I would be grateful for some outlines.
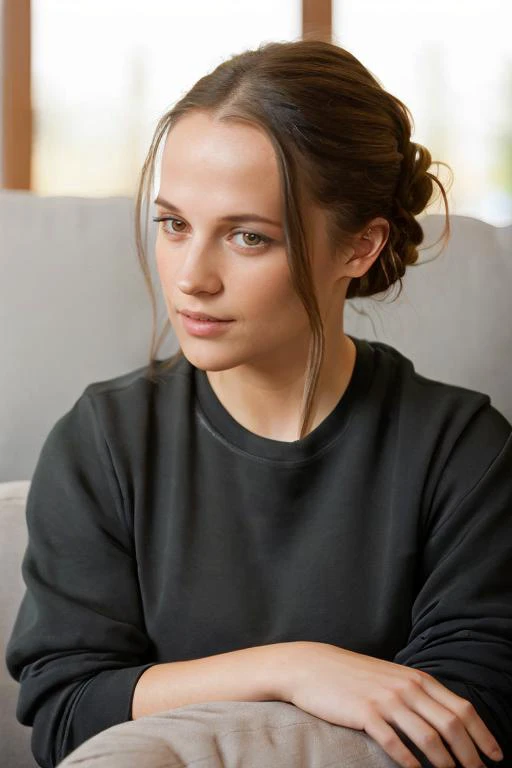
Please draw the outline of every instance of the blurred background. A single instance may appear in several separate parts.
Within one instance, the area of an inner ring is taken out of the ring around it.
[[[497,226],[512,224],[512,2],[506,0],[281,0],[91,0],[2,0],[2,41],[1,60],[3,91],[0,126],[2,149],[0,176],[2,188],[31,190],[40,195],[107,196],[134,196],[138,176],[159,117],[198,79],[230,55],[270,40],[292,40],[307,35],[328,39],[348,49],[366,65],[385,87],[408,105],[415,121],[414,139],[430,148],[433,158],[449,163],[455,176],[449,197],[453,213],[474,216]]]

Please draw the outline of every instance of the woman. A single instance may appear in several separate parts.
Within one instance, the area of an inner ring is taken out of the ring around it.
[[[283,700],[331,723],[367,733],[401,766],[510,764],[512,723],[511,426],[483,394],[423,378],[397,349],[343,334],[343,305],[347,298],[377,294],[392,286],[417,259],[423,232],[415,217],[429,204],[436,182],[446,203],[445,189],[432,173],[429,150],[411,141],[410,114],[353,56],[335,45],[312,41],[267,44],[231,58],[201,80],[160,120],[143,169],[137,203],[137,240],[142,269],[152,289],[139,220],[144,199],[148,208],[158,150],[164,137],[157,215],[156,263],[169,318],[182,350],[168,361],[157,360],[154,332],[149,366],[87,387],[72,409],[55,424],[40,453],[27,504],[29,543],[23,566],[27,589],[7,650],[8,670],[21,683],[18,718],[33,727],[33,751],[41,766],[52,766],[88,738],[117,723],[183,705],[216,700]]]

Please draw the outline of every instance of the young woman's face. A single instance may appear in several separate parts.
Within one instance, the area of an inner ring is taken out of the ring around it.
[[[163,153],[160,188],[157,200],[157,217],[170,217],[160,224],[156,244],[156,262],[169,317],[183,353],[199,369],[215,371],[246,365],[255,366],[267,372],[294,364],[304,366],[310,335],[308,317],[292,286],[286,253],[282,223],[279,173],[272,145],[262,130],[249,124],[216,121],[205,112],[194,112],[182,117],[169,132]],[[314,276],[325,322],[335,312],[338,329],[341,322],[340,281],[335,279],[325,233],[323,211],[311,208],[310,221],[314,259]],[[196,336],[187,329],[181,314],[182,310],[203,313],[231,321],[223,325],[221,331],[210,336]]]

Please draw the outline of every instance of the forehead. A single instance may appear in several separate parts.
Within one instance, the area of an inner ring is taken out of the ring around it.
[[[251,176],[253,182],[259,181],[259,174],[264,174],[268,180],[278,176],[277,162],[272,144],[263,130],[255,125],[233,120],[222,121],[205,112],[194,112],[181,117],[168,133],[165,144],[162,159],[162,173],[177,176],[193,173],[206,178],[210,173],[219,174],[220,178],[233,179]]]
[[[258,126],[244,121],[232,120],[220,121],[207,112],[195,110],[180,118],[168,132],[163,152],[159,195],[182,209],[184,214],[215,218],[239,212],[252,212],[274,220],[283,220],[283,200],[278,165],[273,145],[264,130]],[[299,187],[301,193],[299,203],[301,210],[307,213],[303,225],[306,230],[316,227],[315,207],[300,182]]]

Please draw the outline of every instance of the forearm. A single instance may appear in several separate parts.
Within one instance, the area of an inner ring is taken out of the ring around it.
[[[157,664],[147,669],[140,677],[134,690],[132,705],[132,719],[191,704],[212,701],[249,701],[286,700],[290,674],[292,674],[290,649],[295,643],[277,643],[261,646],[252,647],[192,660]]]

